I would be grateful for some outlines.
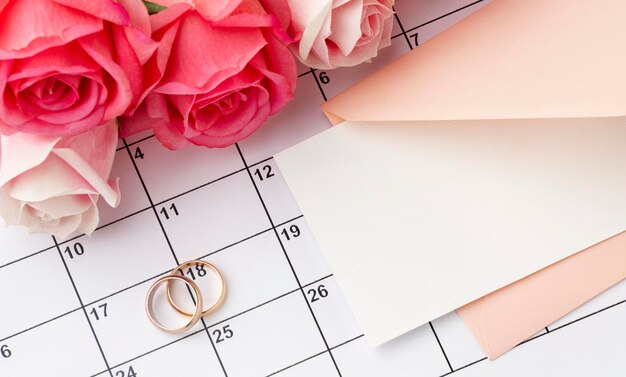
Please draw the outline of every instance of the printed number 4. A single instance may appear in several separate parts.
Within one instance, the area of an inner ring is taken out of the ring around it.
[[[222,329],[217,329],[213,330],[212,334],[214,335],[216,344],[217,343],[219,343],[234,336],[234,332],[230,329],[230,325],[226,325],[221,328]]]

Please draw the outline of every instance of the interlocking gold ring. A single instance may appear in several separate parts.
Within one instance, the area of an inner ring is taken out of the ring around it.
[[[157,328],[169,333],[177,334],[185,332],[191,329],[199,320],[202,316],[203,300],[201,292],[197,284],[187,277],[176,275],[167,275],[160,278],[152,284],[147,294],[145,304],[146,311],[149,319]],[[171,328],[163,326],[155,317],[153,305],[154,296],[158,289],[162,284],[167,283],[169,288],[169,282],[174,280],[180,280],[193,289],[196,301],[196,308],[195,312],[189,314],[190,318],[187,324],[179,328]]]
[[[218,300],[212,305],[201,313],[202,317],[212,312],[218,308],[224,300],[226,291],[226,285],[222,275],[216,267],[210,263],[202,260],[192,260],[183,263],[177,267],[171,272],[170,276],[183,276],[178,273],[182,274],[184,269],[193,265],[202,265],[215,272],[219,279],[221,284],[221,291]],[[178,306],[173,300],[171,292],[171,284],[168,283],[166,288],[167,292],[167,299],[171,306],[178,312],[186,316],[192,316],[194,313],[187,312]],[[204,307],[199,304],[200,309]]]

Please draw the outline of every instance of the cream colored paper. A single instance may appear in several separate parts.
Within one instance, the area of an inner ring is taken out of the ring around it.
[[[346,120],[364,122],[344,124],[277,156],[277,161],[311,225],[370,343],[376,345],[479,297],[626,229],[623,212],[623,169],[625,144],[622,131],[626,123],[626,2],[614,0],[599,4],[561,0],[498,0],[385,68],[327,102],[322,108],[334,124]],[[516,176],[500,163],[517,156],[529,157]],[[606,131],[605,137],[616,137],[612,156],[595,137]],[[573,309],[568,299],[551,316]],[[603,182],[577,172],[605,174]],[[584,201],[606,205],[610,217],[604,217],[604,210]],[[598,160],[586,158],[592,150],[605,157]],[[321,177],[337,184],[320,188]],[[456,121],[465,119],[495,119],[488,122]],[[529,143],[535,131],[533,142],[552,141],[554,145]],[[515,290],[505,290],[507,298],[515,299]],[[597,286],[596,293],[608,287],[605,282]],[[546,131],[553,139],[541,139]],[[517,195],[536,193],[539,197]]]
[[[370,344],[380,344],[626,229],[626,125],[623,118],[607,118],[597,121],[587,119],[429,122],[345,122],[276,156],[277,162],[316,237]]]

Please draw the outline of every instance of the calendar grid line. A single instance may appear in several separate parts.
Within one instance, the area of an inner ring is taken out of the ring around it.
[[[55,237],[51,236],[54,243],[58,252],[59,257],[61,260],[68,276],[81,308],[87,321],[94,338],[104,362],[107,369],[111,377],[113,376],[109,363],[105,355],[99,339],[92,324],[81,296],[79,292],[73,277],[66,262],[64,258],[60,247]]]
[[[301,288],[295,288],[271,299],[235,314],[217,322],[207,325],[208,330],[215,327],[262,307],[299,291]],[[147,355],[174,344],[190,337],[196,335],[205,331],[204,327],[203,329],[196,330],[172,341],[154,348],[130,359],[126,360],[111,367],[112,370],[136,360]],[[340,347],[364,336],[363,335],[359,335],[330,348],[332,350]],[[332,274],[302,286],[306,288],[332,276]],[[324,350],[318,354],[324,354],[329,351]],[[94,375],[99,375],[104,373],[107,371],[102,371]],[[73,311],[80,310],[79,308]]]
[[[271,216],[249,168],[245,158],[238,144],[235,145],[243,163],[246,168],[251,182],[256,192],[261,204],[274,231],[274,233],[279,243],[283,253],[302,294],[302,296],[308,308],[312,318],[318,330],[324,344],[331,358],[339,377],[342,377],[342,374],[330,349],[328,343],[319,323],[305,293],[302,285],[291,260],[286,250]],[[320,86],[320,90],[323,92]]]
[[[23,334],[30,331],[47,324],[61,318],[81,310],[81,309],[82,308],[78,307],[62,314],[55,316],[44,321],[40,323],[34,325],[15,333],[5,337],[5,338],[0,339],[0,343],[10,339]]]
[[[297,362],[296,362],[277,371],[271,373],[265,376],[266,377],[271,377],[279,374],[285,371],[301,364],[305,362],[327,353],[328,352],[324,350]]]
[[[149,355],[155,352],[165,348],[179,342],[204,332],[204,329],[200,329],[189,333],[174,340],[154,348],[141,354],[117,364],[112,366],[111,369],[112,370],[116,369],[124,365]],[[89,377],[95,377],[106,373],[106,370],[97,373]]]
[[[228,178],[245,171],[245,168],[242,168],[215,179],[206,183],[200,185],[173,196],[169,198],[153,204],[154,206],[158,206],[193,192]]]
[[[361,338],[364,337],[364,333],[360,335],[356,336],[338,344],[330,348],[333,350],[341,347],[352,342]]]
[[[454,14],[471,7],[475,5],[484,1],[485,0],[476,0],[476,1],[449,12],[445,14],[425,22],[419,25],[414,27],[407,30],[406,29],[406,33],[409,33],[423,27],[433,23]]]
[[[150,210],[150,207],[146,207],[144,208],[136,211],[130,214],[124,216],[118,219],[112,221],[108,223],[102,225],[96,228],[96,232],[97,231],[120,222],[127,219],[144,212]],[[85,235],[85,234],[80,235],[80,236],[73,239],[72,240],[75,240]],[[64,244],[70,241],[69,239],[68,241],[64,241],[60,244]]]
[[[153,134],[147,136],[133,142],[127,144],[128,147],[134,146],[135,145],[152,138],[156,136]],[[125,149],[126,147],[127,146],[123,146],[118,148],[117,147],[116,151],[121,151]]]
[[[217,326],[249,312],[254,309],[262,307],[277,300],[299,291],[298,287],[273,298],[262,303],[231,316],[226,319],[216,322],[207,326],[210,328]],[[173,341],[157,347],[140,355],[127,360],[111,367],[112,370],[137,359],[204,331],[204,329],[200,329],[186,335]],[[609,305],[577,319],[571,321],[556,328],[551,330],[550,334],[557,330],[573,325],[583,320],[626,303],[626,299],[610,305]],[[1,343],[36,328],[73,313],[81,309],[81,306],[68,312],[33,326],[29,328],[1,339]],[[482,358],[453,370],[453,372],[448,372],[440,377],[448,376],[462,369],[466,368],[486,359]],[[334,350],[357,339],[364,337],[364,333],[355,337],[331,347],[330,350]],[[333,276],[331,273],[323,278],[310,282],[302,287],[307,288]],[[548,333],[542,333],[519,344],[520,345],[530,342],[543,336],[548,335]],[[88,307],[95,303],[101,301],[106,298],[102,298],[84,305]],[[92,376],[100,375],[107,372],[102,371]],[[324,350],[321,354],[327,353]]]
[[[123,143],[141,184],[147,198],[163,234],[165,238],[171,254],[175,261],[176,265],[181,265],[174,251],[168,236],[166,233],[163,225],[154,203],[143,178],[134,159],[133,158],[128,145],[125,139],[122,139]]]
[[[56,246],[51,246],[32,253],[14,260],[8,262],[2,265],[0,265],[0,269],[7,267],[18,262],[20,262],[27,259],[35,256],[47,251],[55,249]]]
[[[169,269],[138,282],[127,286],[119,290],[92,301],[85,304],[85,307],[89,307],[97,303],[122,293],[157,278],[170,272],[172,270]],[[1,339],[0,342],[7,340],[58,319],[80,310],[80,307],[78,307],[37,324]],[[272,228],[268,228],[264,230],[223,247],[215,250],[203,256],[198,257],[197,259],[202,259],[235,246],[241,243],[268,232],[272,230]],[[278,224],[277,227],[283,226],[287,224],[303,217],[302,214],[291,219]],[[319,282],[333,276],[332,273],[305,285],[304,287],[306,287]],[[296,289],[279,296],[281,297],[299,290]],[[273,299],[254,307],[256,308],[275,300]],[[245,312],[251,311],[248,308]],[[236,315],[229,318],[231,319],[238,315]],[[56,245],[51,247],[55,249]],[[211,327],[215,325],[215,324],[208,326]]]
[[[446,352],[438,336],[432,323],[433,322],[428,322],[428,323],[433,334],[442,353],[449,368],[451,372],[454,371],[454,370],[450,362]]]
[[[479,359],[464,365],[450,372],[448,372],[440,376],[441,377],[445,377],[453,374],[459,371],[467,368],[477,364],[483,361],[487,360],[487,357],[482,357],[484,358]]]
[[[621,305],[625,303],[626,303],[626,299],[623,300],[605,307],[601,309],[595,311],[584,316],[571,321],[565,324],[559,326],[550,330],[550,333],[561,329],[565,327],[576,323],[585,319],[593,316],[603,312],[610,309]]]
[[[310,360],[325,354],[329,351],[322,351],[299,361],[289,366],[282,369],[271,374],[266,376],[267,377],[273,376],[283,372],[291,368]],[[337,345],[330,348],[331,351],[337,349],[363,337],[364,337],[364,333],[360,335],[356,336],[345,341]]]
[[[325,101],[327,101],[328,100],[326,95],[316,74],[315,74],[313,69],[311,68],[310,72],[312,73],[312,77],[313,76],[318,88],[319,89],[324,100]]]
[[[413,51],[413,47],[407,34],[404,28],[397,12],[395,9],[395,7],[393,7],[394,15],[394,17],[401,31],[402,32],[398,35],[403,35],[411,51],[412,49]]]
[[[159,224],[162,233],[165,239],[177,267],[181,264],[169,238],[161,219],[156,209],[156,207],[144,181],[140,171],[136,163],[133,158],[125,139],[122,139],[135,170],[138,177],[155,216]],[[226,370],[209,332],[206,326],[206,324],[203,318],[200,318],[215,355],[221,367],[225,377],[228,377]],[[190,288],[186,287],[194,303],[197,303]]]

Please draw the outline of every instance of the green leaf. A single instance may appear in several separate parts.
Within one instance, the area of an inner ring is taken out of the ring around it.
[[[143,2],[147,9],[149,14],[152,15],[160,12],[167,9],[167,7],[158,4],[150,1],[146,1],[144,0]]]

